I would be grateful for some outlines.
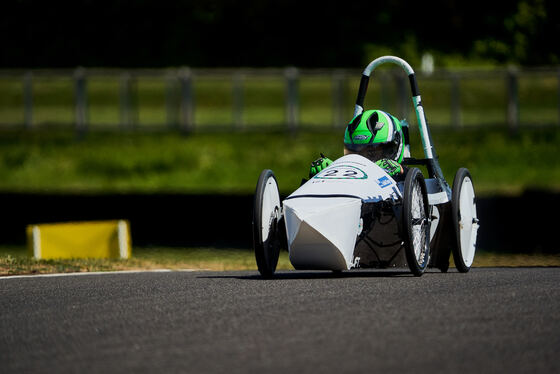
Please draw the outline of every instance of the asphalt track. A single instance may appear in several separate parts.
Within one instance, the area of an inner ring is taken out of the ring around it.
[[[357,271],[337,275],[326,272],[282,272],[274,280],[262,280],[253,272],[171,272],[0,279],[0,346],[1,372],[91,372],[98,373],[129,372],[250,373],[261,372],[298,373],[404,372],[449,373],[560,372],[560,268],[473,269],[467,274],[433,272],[416,279],[405,272],[381,271]]]

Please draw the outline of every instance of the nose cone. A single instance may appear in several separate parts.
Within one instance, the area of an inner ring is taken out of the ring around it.
[[[290,254],[290,260],[293,266],[298,269],[345,270],[351,268],[352,264],[355,242],[360,229],[361,200],[356,198],[338,197],[303,197],[284,200],[284,211]]]

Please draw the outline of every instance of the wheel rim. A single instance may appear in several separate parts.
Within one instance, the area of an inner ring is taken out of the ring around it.
[[[264,189],[262,204],[261,231],[261,237],[263,242],[267,241],[270,235],[273,224],[275,219],[277,219],[279,214],[280,200],[278,193],[278,186],[275,179],[271,176],[266,182]]]
[[[467,176],[462,180],[459,201],[459,218],[458,222],[459,230],[459,241],[464,264],[469,268],[472,264],[475,253],[476,236],[478,225],[474,190],[472,182],[470,178]]]
[[[416,182],[413,186],[412,194],[411,215],[411,226],[412,242],[415,258],[419,266],[423,267],[426,259],[427,251],[426,241],[427,237],[427,221],[426,212],[422,190],[420,183]]]

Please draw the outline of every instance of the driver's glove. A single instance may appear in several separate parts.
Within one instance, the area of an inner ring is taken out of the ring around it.
[[[392,177],[393,177],[402,173],[403,173],[403,169],[401,165],[396,161],[389,159],[382,159],[375,162],[378,166],[382,168],[388,174]]]
[[[309,175],[309,178],[311,178],[330,165],[333,161],[321,153],[321,157],[311,163]]]

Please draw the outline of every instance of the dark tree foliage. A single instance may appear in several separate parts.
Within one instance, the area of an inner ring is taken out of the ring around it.
[[[0,67],[70,67],[79,66],[150,67],[173,66],[253,66],[354,67],[363,63],[366,45],[399,46],[403,41],[413,39],[418,51],[431,50],[442,53],[489,58],[499,63],[512,62],[525,65],[558,63],[559,45],[554,39],[560,32],[558,20],[558,2],[551,0],[524,0],[497,2],[477,0],[465,1],[456,0],[419,2],[400,0],[309,1],[297,0],[268,1],[258,0],[213,0],[195,1],[113,0],[109,1],[77,0],[68,2],[20,0],[4,2],[0,15],[0,33],[2,37]]]

